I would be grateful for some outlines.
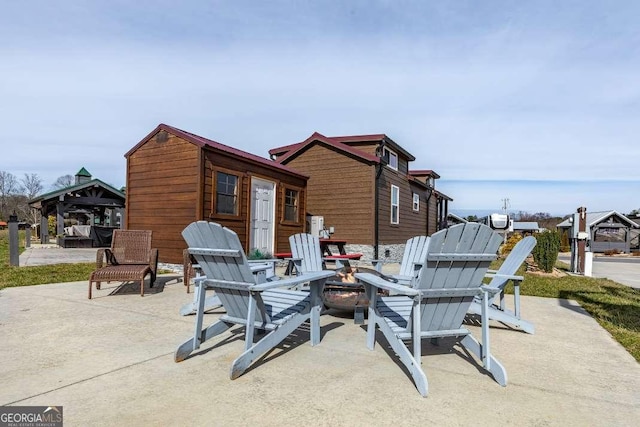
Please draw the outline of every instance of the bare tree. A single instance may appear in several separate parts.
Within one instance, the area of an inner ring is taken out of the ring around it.
[[[58,177],[52,186],[55,189],[60,189],[68,187],[74,184],[75,180],[73,176],[69,174]]]
[[[25,173],[23,178],[21,179],[21,183],[23,187],[23,193],[29,200],[33,199],[43,191],[43,186],[41,178],[35,173],[29,174]]]
[[[15,176],[9,172],[0,171],[0,218],[7,219],[9,215],[7,202],[9,197],[16,194],[19,190],[19,185],[17,180]]]
[[[27,199],[27,202],[24,207],[25,218],[29,217],[30,223],[35,224],[39,223],[40,217],[40,213],[38,210],[29,208],[28,202],[38,196],[43,191],[43,187],[41,178],[36,173],[28,174],[25,173],[23,178],[21,181],[23,188],[23,192]]]

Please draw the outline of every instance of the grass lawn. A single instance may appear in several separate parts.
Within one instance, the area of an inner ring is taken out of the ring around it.
[[[599,279],[577,276],[549,277],[520,272],[526,277],[521,286],[521,294],[524,295],[575,300],[588,312],[619,342],[631,353],[636,360],[640,362],[640,291],[606,279]],[[0,288],[86,280],[95,267],[95,263],[64,264],[24,267],[9,267],[8,230],[0,230]],[[20,242],[24,244],[24,235],[21,231]],[[566,265],[559,263],[560,267],[566,269]],[[508,287],[507,292],[513,292]],[[21,247],[21,252],[25,249]]]
[[[521,283],[521,295],[526,295],[553,298],[569,299],[577,301],[586,311],[620,343],[629,351],[636,360],[640,362],[640,290],[629,287],[607,279],[602,279],[579,276],[549,277],[528,273],[524,273],[525,280]],[[568,266],[560,262],[556,265],[562,270],[568,270]],[[512,293],[513,288],[510,284],[506,291]]]
[[[9,265],[10,256],[9,251],[9,239],[8,230],[0,230],[0,289],[7,287],[36,285],[43,284],[88,280],[90,274],[95,268],[95,263],[58,264],[52,265],[20,267],[14,267]],[[24,251],[24,231],[19,231],[20,254]]]

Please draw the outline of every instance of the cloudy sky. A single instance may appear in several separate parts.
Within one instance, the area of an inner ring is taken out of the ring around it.
[[[384,133],[415,155],[414,169],[433,169],[441,175],[436,187],[453,198],[450,210],[501,209],[504,199],[509,199],[510,210],[567,214],[584,205],[590,211],[614,209],[624,213],[640,207],[640,24],[640,1],[466,1],[374,0],[166,1],[0,0],[0,122],[2,129],[0,169],[20,177],[37,172],[48,191],[56,178],[86,168],[93,176],[117,187],[125,186],[126,163],[123,155],[160,123],[165,123],[265,157],[269,148],[300,141],[317,131],[327,136]]]

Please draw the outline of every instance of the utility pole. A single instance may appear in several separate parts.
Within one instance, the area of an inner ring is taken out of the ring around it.
[[[510,202],[509,198],[505,198],[501,200],[503,204],[502,207],[503,213],[507,216],[508,226],[510,219],[508,213],[508,209],[510,206]],[[503,233],[503,244],[506,244],[507,240],[507,237],[509,229],[508,227]]]
[[[505,198],[500,200],[503,202],[502,209],[505,214],[508,214],[508,209],[510,206],[510,200],[509,198]]]

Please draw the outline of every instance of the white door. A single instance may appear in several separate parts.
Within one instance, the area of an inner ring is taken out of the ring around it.
[[[268,252],[273,255],[274,242],[275,210],[275,183],[252,177],[251,182],[251,222],[250,251],[257,249],[264,253]]]

